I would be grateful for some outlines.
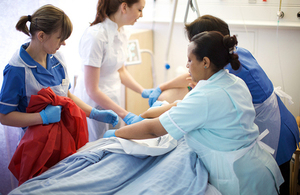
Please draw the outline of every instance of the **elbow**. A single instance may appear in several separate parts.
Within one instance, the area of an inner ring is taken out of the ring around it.
[[[6,123],[7,120],[5,120],[5,116],[7,115],[0,113],[0,123],[3,125],[8,125],[7,121]]]
[[[86,87],[86,92],[89,97],[92,98],[96,90],[91,88],[92,87]]]

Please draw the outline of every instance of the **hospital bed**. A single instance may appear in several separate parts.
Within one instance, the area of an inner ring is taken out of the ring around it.
[[[143,140],[127,140],[120,138],[104,138],[87,144],[81,148],[74,154],[64,159],[42,174],[27,181],[9,193],[10,195],[19,194],[103,194],[132,194],[166,195],[177,194],[187,194],[191,195],[196,194],[203,194],[220,195],[219,191],[214,187],[208,183],[208,173],[201,161],[186,143],[184,138],[177,141],[167,134],[159,138]]]

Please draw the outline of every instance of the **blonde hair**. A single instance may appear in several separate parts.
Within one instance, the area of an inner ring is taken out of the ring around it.
[[[61,41],[63,41],[67,39],[71,34],[73,29],[73,26],[68,16],[60,9],[50,4],[48,4],[41,7],[32,14],[34,15],[23,16],[21,17],[16,25],[16,29],[22,32],[31,37],[35,35],[38,31],[42,31],[47,34],[49,35],[56,32],[61,29]],[[28,28],[26,24],[29,20],[30,23],[31,21],[29,29]]]

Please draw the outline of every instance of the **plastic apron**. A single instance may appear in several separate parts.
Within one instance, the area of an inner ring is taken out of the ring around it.
[[[31,68],[36,68],[36,66],[31,66],[27,64],[23,61],[19,55],[19,49],[13,56],[9,63],[12,66],[20,67],[24,67],[25,71],[25,86],[27,99],[27,103],[29,104],[31,96],[32,95],[36,95],[42,88],[46,88],[50,86],[44,86],[39,83],[34,76],[31,70]],[[63,62],[62,58],[59,54],[55,54],[51,57],[55,56],[55,57],[62,65],[64,69],[65,75],[65,79],[63,79],[61,84],[59,85],[54,86],[50,87],[55,93],[56,95],[63,96],[67,97],[69,85],[69,78],[67,72],[66,67]],[[22,137],[24,133],[20,135]]]
[[[275,150],[273,156],[275,160],[279,141],[280,133],[281,122],[280,111],[278,105],[277,98],[274,92],[273,92],[270,97],[266,99],[263,103],[259,104],[254,104],[254,107],[256,112],[256,116],[254,122],[259,128],[259,132],[262,133],[266,128],[270,131],[269,135],[262,140],[265,143]]]
[[[239,180],[234,171],[234,162],[241,158],[257,144],[262,148],[266,150],[271,153],[275,151],[260,140],[267,134],[268,134],[268,130],[267,130],[257,138],[250,146],[234,151],[227,152],[214,150],[205,146],[196,140],[191,136],[187,133],[185,136],[187,143],[198,155],[198,156],[204,164],[207,169],[209,173],[209,182],[215,187],[223,194],[234,195],[240,195]],[[277,172],[270,167],[268,167],[274,176],[277,186],[280,186],[281,182],[280,177],[275,173],[279,172],[280,174],[279,168]]]
[[[270,97],[266,99],[263,103],[259,104],[254,104],[254,107],[256,112],[255,123],[259,128],[260,133],[266,129],[270,130],[270,134],[262,140],[265,143],[275,150],[274,154],[273,155],[274,159],[276,159],[277,150],[278,146],[281,128],[281,117],[276,95],[277,95],[282,98],[284,98],[283,97],[288,99],[290,104],[292,104],[291,97],[282,91],[280,87],[276,87]]]

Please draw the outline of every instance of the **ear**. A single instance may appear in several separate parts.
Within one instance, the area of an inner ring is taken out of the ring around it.
[[[128,3],[124,2],[120,5],[121,11],[123,14],[126,14],[127,10],[127,4]]]
[[[37,37],[40,42],[43,42],[45,40],[46,36],[46,34],[42,31],[40,31],[37,33]]]
[[[208,57],[204,57],[203,60],[204,67],[207,69],[210,67],[211,63],[210,59]]]

